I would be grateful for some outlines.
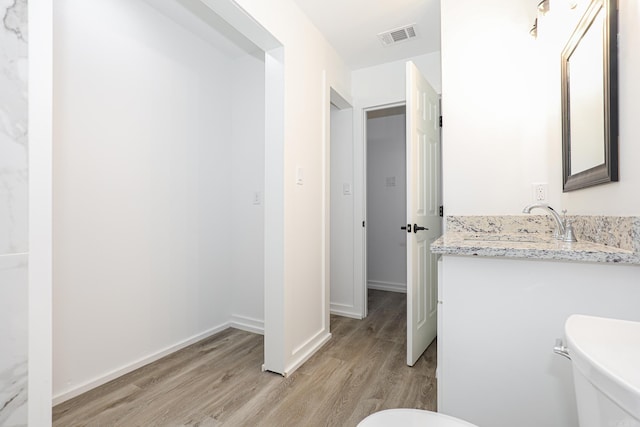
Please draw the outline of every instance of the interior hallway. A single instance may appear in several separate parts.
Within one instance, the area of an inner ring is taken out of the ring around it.
[[[406,366],[406,294],[369,290],[369,315],[364,321],[336,316],[331,317],[332,339],[303,366],[287,378],[260,371],[263,355],[263,336],[233,329],[229,329],[57,406],[53,410],[54,426],[219,426],[354,426],[367,415],[378,410],[401,407],[436,410],[436,346],[433,342],[413,368]]]

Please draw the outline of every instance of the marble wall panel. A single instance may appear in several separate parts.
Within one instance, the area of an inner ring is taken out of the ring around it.
[[[27,103],[27,0],[0,0],[1,23],[0,28],[0,427],[27,426],[28,293],[27,265],[28,235],[28,166]]]
[[[0,255],[27,252],[27,198],[28,194],[27,145],[27,0],[0,0],[0,13],[2,17],[2,24],[0,28],[0,201]]]
[[[9,427],[27,425],[27,380],[28,320],[27,316],[28,308],[27,255],[22,254],[0,256],[0,401],[0,426]]]

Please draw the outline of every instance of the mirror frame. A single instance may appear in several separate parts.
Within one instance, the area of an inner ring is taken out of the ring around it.
[[[561,60],[562,128],[563,173],[563,192],[571,191],[618,180],[618,50],[617,45],[618,31],[617,0],[592,0],[562,52]],[[605,154],[604,163],[575,174],[571,172],[570,91],[569,59],[591,26],[601,9],[605,13],[604,20],[603,49],[603,67],[604,133],[603,137]]]

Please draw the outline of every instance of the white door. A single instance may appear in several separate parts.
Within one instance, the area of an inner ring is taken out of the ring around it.
[[[407,220],[408,227],[407,240],[407,364],[413,366],[436,336],[437,326],[437,256],[431,253],[430,244],[441,235],[441,219],[439,215],[440,197],[440,152],[438,96],[413,63],[407,61],[406,70],[406,110]]]

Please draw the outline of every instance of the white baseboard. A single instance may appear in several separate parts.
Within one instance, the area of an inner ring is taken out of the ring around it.
[[[312,356],[331,338],[331,334],[324,329],[319,332],[313,337],[302,345],[295,349],[292,353],[292,361],[285,369],[284,376],[286,377],[291,374],[303,364]]]
[[[254,333],[264,335],[264,321],[259,319],[238,315],[232,315],[229,324],[231,327],[245,331]]]
[[[353,306],[349,306],[338,304],[330,304],[330,313],[336,315],[357,319],[361,320],[363,318],[362,314],[353,310]]]
[[[68,390],[61,392],[54,396],[52,402],[53,406],[57,405],[68,400],[119,377],[160,359],[165,356],[175,352],[224,330],[230,327],[230,321],[193,336],[176,344],[126,365],[78,386],[75,386]]]
[[[402,283],[386,282],[369,280],[367,286],[368,289],[395,292],[402,293],[406,293],[406,284]]]

